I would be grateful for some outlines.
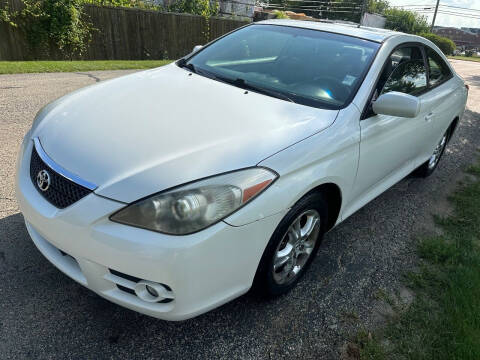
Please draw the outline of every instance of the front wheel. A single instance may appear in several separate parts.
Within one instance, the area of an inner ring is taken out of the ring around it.
[[[417,174],[421,177],[427,177],[431,175],[436,168],[443,154],[447,144],[449,134],[449,130],[447,130],[435,148],[434,151],[428,160],[417,169]]]
[[[280,223],[271,238],[263,254],[255,279],[254,288],[262,294],[273,296],[280,295],[290,290],[301,278],[313,259],[321,242],[327,221],[327,205],[321,194],[313,193],[302,198],[287,214]]]

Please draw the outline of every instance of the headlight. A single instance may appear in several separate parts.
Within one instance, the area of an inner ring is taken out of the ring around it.
[[[251,200],[273,183],[277,176],[273,171],[262,168],[251,168],[216,176],[195,182],[156,194],[125,207],[111,216],[111,220],[116,222],[169,234],[178,235],[183,235],[199,231],[221,220],[234,212]]]

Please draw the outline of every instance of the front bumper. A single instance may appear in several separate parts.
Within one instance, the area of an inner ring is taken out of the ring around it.
[[[270,237],[283,215],[283,212],[243,226],[236,227],[220,222],[200,232],[185,236],[171,236],[111,222],[108,217],[126,204],[101,197],[93,193],[64,209],[57,209],[45,200],[34,187],[29,176],[30,155],[32,150],[32,141],[27,141],[22,147],[18,162],[16,186],[17,197],[29,234],[37,247],[47,259],[67,275],[106,299],[135,311],[166,320],[181,320],[193,317],[225,303],[249,290],[262,254]],[[165,284],[173,294],[173,300],[165,303],[153,303],[142,300],[133,293],[123,290],[136,282],[135,278]]]

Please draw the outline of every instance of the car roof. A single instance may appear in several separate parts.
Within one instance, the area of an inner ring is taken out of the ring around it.
[[[360,26],[358,24],[348,23],[342,23],[331,21],[309,21],[301,20],[273,19],[271,20],[266,20],[257,22],[254,24],[263,24],[287,26],[304,28],[329,32],[351,36],[381,43],[385,41],[386,39],[396,35],[407,35],[403,33],[385,29]]]

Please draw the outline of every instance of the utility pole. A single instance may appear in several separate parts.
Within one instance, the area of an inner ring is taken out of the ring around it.
[[[433,17],[431,28],[430,32],[431,31],[433,34],[433,30],[436,18],[439,5],[440,0],[437,0],[435,10]]]

